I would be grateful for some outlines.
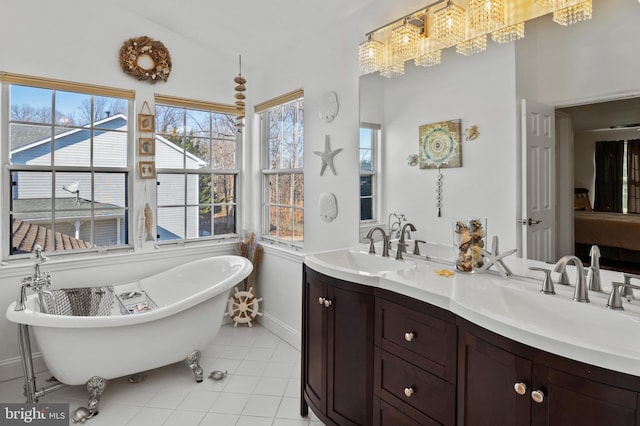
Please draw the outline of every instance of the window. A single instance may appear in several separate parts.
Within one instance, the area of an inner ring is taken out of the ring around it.
[[[238,162],[240,133],[236,127],[235,107],[231,106],[156,96],[156,150],[157,190],[157,241],[166,241],[220,237],[236,233]]]
[[[380,130],[380,126],[375,124],[362,123],[360,127],[359,157],[360,159],[360,220],[361,224],[373,223],[377,221],[379,216],[378,211],[377,183],[378,159],[378,145]]]
[[[8,123],[8,150],[2,150],[8,158],[9,179],[8,220],[4,243],[9,246],[8,255],[17,255],[32,252],[37,243],[49,252],[109,248],[129,245],[129,130],[128,117],[134,92],[2,73],[3,97],[8,97],[8,111],[4,111],[3,122]]]
[[[303,91],[299,90],[256,106],[256,110],[261,116],[261,144],[263,152],[263,169],[262,176],[263,185],[262,237],[302,247],[304,239],[304,186],[303,163],[304,146],[303,135]]]

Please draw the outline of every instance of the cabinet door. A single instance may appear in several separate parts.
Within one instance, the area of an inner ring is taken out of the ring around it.
[[[326,413],[326,364],[327,342],[327,310],[324,305],[319,303],[320,298],[326,298],[326,285],[312,273],[306,273],[305,280],[303,302],[303,352],[303,379],[304,391],[308,398],[310,403],[323,413]]]
[[[544,398],[541,402],[532,404],[532,426],[577,425],[585,426],[614,425],[638,425],[638,398],[636,392],[604,384],[535,364],[534,369],[533,382],[535,387],[544,393]]]
[[[460,329],[459,339],[458,368],[458,425],[473,426],[524,426],[530,424],[531,397],[529,388],[531,383],[532,365],[530,361],[488,343]],[[526,392],[522,395],[516,392],[514,386],[517,382],[527,387]]]
[[[340,286],[328,285],[328,297],[332,304],[327,308],[328,318],[327,387],[327,417],[341,425],[372,425],[373,391],[373,324],[374,302],[373,295],[348,290]]]

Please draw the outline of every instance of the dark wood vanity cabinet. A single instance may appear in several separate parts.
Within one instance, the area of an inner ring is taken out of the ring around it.
[[[394,426],[398,424],[447,425],[455,425],[456,335],[455,316],[448,312],[404,296],[377,289],[376,295],[374,377],[374,392],[376,396],[374,425],[387,426]]]
[[[588,365],[550,354],[509,340],[464,321],[460,321],[458,348],[458,396],[457,421],[460,426],[477,426],[494,425],[516,426],[577,425],[585,426],[616,425],[640,425],[638,406],[638,378]]]
[[[306,417],[309,405],[324,424],[347,426],[425,426],[447,425],[470,426],[640,426],[640,378],[575,361],[519,343],[482,328],[447,311],[409,297],[385,290],[347,282],[321,274],[305,266],[303,286],[301,414]]]
[[[308,403],[322,422],[329,425],[372,425],[373,407],[373,376],[374,297],[372,288],[329,277],[312,270],[304,266],[302,348],[302,390],[301,413],[306,416]]]

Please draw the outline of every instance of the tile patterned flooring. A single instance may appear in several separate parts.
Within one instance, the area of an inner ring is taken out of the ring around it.
[[[144,380],[131,384],[126,377],[110,380],[101,399],[99,415],[85,422],[89,426],[117,426],[121,425],[144,426],[172,425],[179,426],[303,426],[322,426],[321,422],[311,412],[308,418],[302,418],[299,414],[300,367],[300,352],[295,349],[261,326],[235,328],[231,325],[224,325],[213,343],[202,351],[201,365],[205,373],[205,380],[196,384],[192,370],[183,362],[144,372]],[[70,404],[70,411],[87,404],[87,392],[84,386],[70,386],[44,396],[39,402],[61,402]],[[23,378],[0,382],[0,402],[25,402],[22,395],[23,383]],[[221,382],[206,378],[212,370],[228,371],[228,375]],[[37,386],[42,387],[49,376],[47,371],[37,375]]]

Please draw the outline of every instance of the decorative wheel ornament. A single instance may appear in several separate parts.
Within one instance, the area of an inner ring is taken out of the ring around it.
[[[171,61],[171,57],[167,48],[160,41],[154,40],[145,36],[135,38],[131,38],[125,41],[120,50],[120,64],[124,72],[140,80],[147,80],[153,83],[160,81],[166,81],[170,74],[172,65]]]
[[[228,303],[228,311],[226,315],[229,315],[235,323],[233,327],[237,327],[238,324],[246,324],[252,327],[252,320],[258,315],[263,315],[259,310],[259,302],[263,300],[262,298],[256,298],[253,292],[253,286],[247,291],[240,291],[235,287],[235,294],[230,297]]]

